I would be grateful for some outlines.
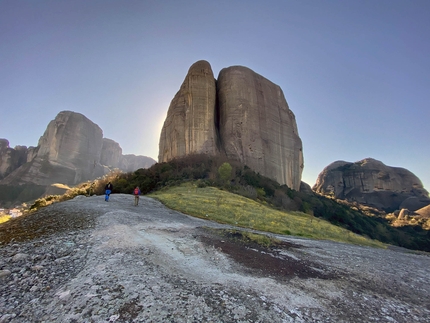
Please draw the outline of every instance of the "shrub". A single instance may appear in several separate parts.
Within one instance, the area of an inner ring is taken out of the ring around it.
[[[227,183],[231,178],[232,171],[232,167],[229,163],[225,162],[218,168],[218,172],[222,181],[225,183]]]

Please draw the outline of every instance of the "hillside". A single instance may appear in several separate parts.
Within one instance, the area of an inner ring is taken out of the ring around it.
[[[166,163],[158,163],[147,169],[140,169],[131,173],[113,173],[93,182],[84,183],[70,190],[61,196],[50,196],[37,200],[30,208],[34,210],[58,201],[63,201],[79,195],[103,194],[106,183],[110,180],[114,185],[113,192],[131,194],[136,186],[139,186],[143,194],[155,192],[189,182],[194,182],[198,188],[215,187],[250,199],[276,210],[287,212],[293,212],[298,211],[306,214],[310,223],[314,220],[318,223],[322,220],[347,230],[351,236],[358,235],[385,243],[415,250],[430,251],[430,231],[426,229],[428,222],[406,222],[399,226],[390,218],[374,209],[329,198],[315,194],[304,183],[302,191],[291,190],[285,185],[280,185],[274,181],[256,173],[247,167],[237,162],[226,162],[225,159],[210,158],[204,155],[194,155],[186,158],[176,159]],[[305,230],[299,234],[304,235],[308,234]],[[289,234],[286,228],[284,234]]]

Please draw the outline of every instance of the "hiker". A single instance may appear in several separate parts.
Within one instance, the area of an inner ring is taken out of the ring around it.
[[[135,198],[134,201],[134,206],[137,206],[139,201],[139,196],[141,193],[141,192],[138,186],[137,185],[133,192]]]
[[[108,201],[109,199],[109,197],[113,189],[113,184],[112,186],[111,182],[107,182],[109,183],[105,186],[105,201]]]

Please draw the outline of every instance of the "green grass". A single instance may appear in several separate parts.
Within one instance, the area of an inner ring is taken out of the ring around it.
[[[326,221],[301,212],[282,212],[261,204],[253,200],[212,187],[199,188],[196,184],[187,183],[176,187],[166,188],[148,195],[158,200],[168,207],[189,215],[218,222],[256,230],[280,234],[306,237],[308,238],[329,240],[376,247],[386,247],[383,243],[360,236],[340,227],[333,225]]]

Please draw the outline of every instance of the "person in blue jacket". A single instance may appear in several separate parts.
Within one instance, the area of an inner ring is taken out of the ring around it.
[[[111,182],[107,182],[109,183],[105,186],[105,201],[109,201],[109,197],[113,189],[113,184],[112,186]]]

